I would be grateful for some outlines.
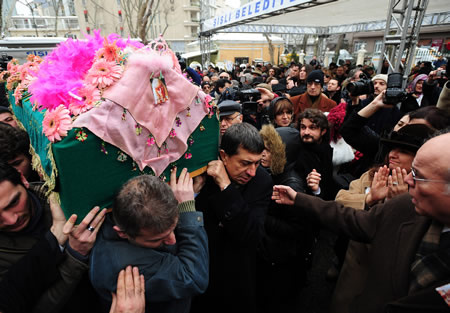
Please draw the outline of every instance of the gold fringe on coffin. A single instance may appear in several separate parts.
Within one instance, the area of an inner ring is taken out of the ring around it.
[[[193,178],[202,174],[207,171],[207,166],[205,166],[203,167],[198,169],[190,173],[190,177]]]
[[[54,159],[51,147],[51,143],[49,143],[48,148],[47,157],[50,161],[52,166],[52,172],[50,178],[44,170],[39,156],[35,151],[34,147],[30,143],[30,147],[29,151],[32,157],[31,163],[33,170],[37,171],[40,176],[44,179],[44,184],[47,188],[46,196],[49,196],[54,189],[56,185],[57,169]],[[21,121],[17,119],[15,115],[13,114],[13,117],[21,128],[26,131],[26,130]],[[10,103],[10,108],[12,113],[13,111]],[[59,193],[57,198],[59,204]]]

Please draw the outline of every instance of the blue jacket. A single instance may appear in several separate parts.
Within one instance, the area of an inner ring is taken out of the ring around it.
[[[91,253],[90,264],[90,279],[94,287],[104,301],[111,303],[111,293],[116,291],[117,276],[120,271],[130,265],[139,267],[139,272],[145,276],[146,300],[147,310],[153,312],[189,312],[190,308],[191,297],[202,293],[207,289],[209,265],[207,236],[203,224],[203,213],[194,211],[179,214],[179,220],[175,232],[177,243],[173,246],[169,246],[159,249],[146,248],[134,245],[119,237],[113,228],[114,223],[110,217],[107,218],[97,237],[96,243]]]

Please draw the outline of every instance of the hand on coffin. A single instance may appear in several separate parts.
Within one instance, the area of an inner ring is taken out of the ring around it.
[[[207,170],[207,174],[211,176],[214,180],[216,184],[220,187],[221,190],[224,190],[230,183],[231,185],[231,181],[229,178],[228,174],[222,161],[220,160],[213,160],[215,161],[210,161],[208,164]]]
[[[186,168],[183,169],[179,176],[177,181],[176,174],[176,167],[174,167],[171,172],[170,186],[175,196],[179,203],[185,202],[187,201],[194,200],[194,195],[193,180],[190,175]]]
[[[105,215],[108,209],[99,210],[101,209],[97,206],[89,212],[78,226],[74,226],[77,219],[77,215],[73,214],[68,220],[64,226],[63,231],[64,234],[69,237],[69,243],[71,248],[82,255],[86,256],[92,248],[95,242],[97,234],[101,226],[105,219]]]

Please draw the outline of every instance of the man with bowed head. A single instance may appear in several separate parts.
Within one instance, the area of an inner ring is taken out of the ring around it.
[[[100,230],[98,241],[93,250],[91,260],[90,279],[107,307],[112,300],[110,294],[116,290],[116,278],[119,272],[130,264],[139,268],[140,273],[145,276],[145,298],[151,312],[189,312],[192,296],[203,293],[208,283],[208,256],[206,232],[203,226],[203,214],[195,211],[194,200],[193,181],[186,169],[182,170],[177,181],[176,168],[172,168],[170,187],[155,176],[141,175],[131,179],[123,185],[114,202],[112,216],[106,218],[104,227]]]
[[[391,199],[382,204],[374,206],[370,211],[358,210],[341,205],[336,202],[325,202],[320,199],[296,192],[289,187],[280,185],[274,186],[273,199],[278,203],[297,206],[312,213],[327,227],[336,232],[343,232],[354,240],[373,244],[369,253],[368,277],[365,286],[358,297],[351,303],[350,312],[448,312],[448,306],[438,292],[442,289],[448,293],[450,278],[450,231],[450,155],[442,152],[442,148],[450,145],[450,134],[447,128],[446,132],[427,141],[418,151],[413,161],[411,172],[404,178],[409,187],[409,193]]]
[[[256,128],[248,123],[238,123],[229,127],[222,137],[219,151],[220,160],[211,161],[208,165],[205,183],[196,199],[196,206],[204,215],[210,254],[210,282],[206,293],[194,299],[192,312],[256,312],[256,256],[257,248],[264,234],[264,222],[269,205],[272,191],[272,181],[268,173],[259,166],[264,148],[264,141]]]

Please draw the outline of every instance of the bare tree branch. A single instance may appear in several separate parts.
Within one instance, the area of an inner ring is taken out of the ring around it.
[[[270,59],[270,63],[273,64],[274,64],[274,46],[271,39],[270,40],[269,34],[265,33],[263,34],[268,42]]]
[[[165,36],[164,35],[166,31],[169,26],[168,17],[169,14],[171,9],[170,6],[167,6],[167,2],[164,3],[166,4],[163,11],[164,16],[165,26],[162,32],[161,31],[161,36]]]
[[[156,15],[158,11],[160,0],[122,0],[121,2],[125,20],[128,27],[129,32],[132,37],[139,37],[146,45],[147,41],[147,35],[151,26],[152,26]]]

